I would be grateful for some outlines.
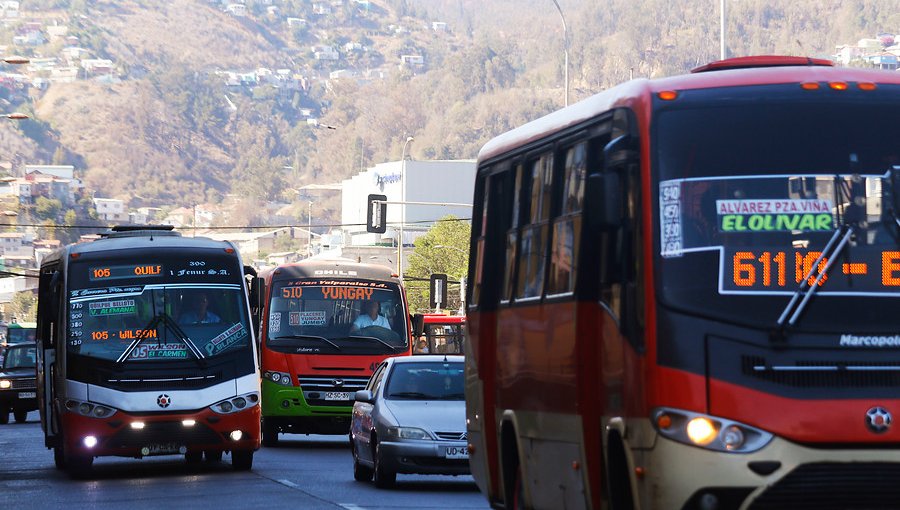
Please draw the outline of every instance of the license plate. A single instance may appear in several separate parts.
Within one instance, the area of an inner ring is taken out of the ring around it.
[[[351,400],[352,396],[350,392],[326,392],[324,400],[329,401],[334,401]]]
[[[21,399],[29,399],[36,398],[36,392],[20,392],[17,396]]]
[[[465,459],[469,458],[467,447],[460,447],[450,446],[446,448],[445,458],[450,459]]]
[[[161,443],[159,444],[151,444],[146,447],[150,455],[163,454],[171,454],[180,453],[181,445],[174,443]]]

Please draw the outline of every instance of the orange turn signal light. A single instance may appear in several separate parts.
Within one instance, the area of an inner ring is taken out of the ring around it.
[[[867,82],[861,82],[857,84],[857,85],[860,90],[869,91],[875,90],[877,87],[875,83]]]
[[[678,93],[674,91],[662,91],[658,93],[658,97],[663,100],[666,101],[670,101],[675,99],[678,97]]]
[[[805,90],[818,90],[820,87],[819,83],[815,82],[806,82],[801,84],[801,88]]]
[[[672,426],[672,421],[671,417],[667,414],[660,414],[657,418],[657,426],[661,429],[667,429]]]

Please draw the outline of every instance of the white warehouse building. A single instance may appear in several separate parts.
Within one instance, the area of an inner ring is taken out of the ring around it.
[[[387,211],[388,231],[384,234],[370,234],[366,232],[367,210],[367,200],[369,193],[386,195],[388,203],[404,201],[403,187],[405,189],[405,202],[436,202],[450,204],[471,204],[473,199],[476,167],[476,160],[455,160],[417,161],[407,160],[382,163],[368,169],[342,182],[342,222],[347,245],[359,246],[393,244],[405,206],[404,245],[410,246],[416,238],[432,226],[432,222],[449,214],[462,218],[471,218],[472,208],[464,206],[410,205],[388,204]]]

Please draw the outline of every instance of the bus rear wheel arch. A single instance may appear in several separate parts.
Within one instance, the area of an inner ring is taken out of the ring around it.
[[[607,438],[607,454],[604,478],[604,483],[610,510],[631,510],[635,508],[628,458],[626,454],[624,442],[618,431],[611,431]]]
[[[516,510],[527,508],[526,502],[525,479],[524,472],[520,460],[517,437],[515,427],[510,421],[506,421],[501,426],[500,448],[502,482],[505,508]]]

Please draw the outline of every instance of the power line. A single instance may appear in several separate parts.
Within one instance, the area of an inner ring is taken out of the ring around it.
[[[309,228],[331,228],[357,226],[366,226],[366,223],[337,223],[333,224],[316,224],[312,225],[302,224],[267,225],[249,226],[187,226],[177,227],[176,230],[248,230],[271,229],[294,228],[306,229]],[[33,224],[23,224],[0,224],[0,227],[27,228],[68,229],[80,229],[105,231],[110,229],[110,226],[87,225],[55,225]],[[471,218],[446,218],[444,219],[409,221],[405,224],[424,224],[450,222],[470,221]],[[400,225],[402,222],[387,222],[388,225]]]

